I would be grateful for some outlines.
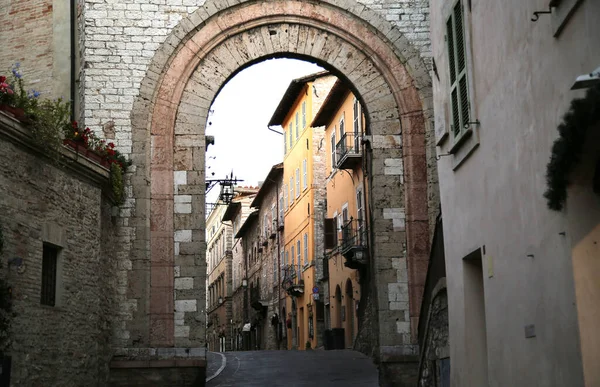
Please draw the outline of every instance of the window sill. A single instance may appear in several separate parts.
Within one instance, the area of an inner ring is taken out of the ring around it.
[[[449,151],[450,154],[456,154],[461,146],[472,136],[473,132],[472,128],[468,128],[458,138],[454,138],[454,141]]]

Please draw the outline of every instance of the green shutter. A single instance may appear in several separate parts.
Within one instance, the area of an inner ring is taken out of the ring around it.
[[[446,25],[448,54],[450,75],[451,84],[450,89],[450,93],[452,117],[452,132],[455,138],[460,137],[470,119],[468,88],[466,65],[466,49],[464,37],[464,26],[462,8],[462,4],[460,0],[454,7],[452,14],[447,21]]]

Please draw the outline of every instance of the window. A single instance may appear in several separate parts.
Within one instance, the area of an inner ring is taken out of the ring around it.
[[[455,144],[465,133],[469,132],[470,112],[468,90],[466,58],[466,50],[464,36],[463,9],[461,1],[458,1],[446,23],[447,43],[449,62],[450,81],[451,127],[451,131]]]
[[[301,264],[301,241],[299,240],[298,239],[296,244],[297,246],[297,263],[300,268]]]
[[[285,257],[284,264],[287,265],[289,264],[289,259],[290,261],[289,255],[289,251],[286,251],[285,253]]]
[[[331,136],[331,167],[332,171],[335,169],[336,165],[336,132],[337,128],[334,127],[334,130]]]
[[[281,266],[284,266],[286,263],[285,255],[285,251],[281,251],[281,258],[280,256],[281,263],[280,261]]]
[[[277,215],[276,206],[274,202],[271,207],[271,224],[273,228],[272,232],[273,231],[275,231],[277,226]]]
[[[361,126],[362,122],[361,121],[362,118],[360,112],[360,105],[357,99],[354,97],[353,116],[353,121],[354,143],[354,152],[358,152],[360,148]]]
[[[344,114],[343,112],[339,122],[339,126],[340,140],[342,140],[344,136],[345,132]]]
[[[291,260],[292,260],[291,264],[293,265],[294,262],[293,262],[295,254],[295,248],[293,244],[291,247]]]
[[[296,139],[298,139],[299,135],[299,112],[296,112],[295,118],[296,132]]]
[[[343,221],[342,225],[346,225],[349,219],[348,209],[348,205],[346,202],[342,207],[342,221]]]
[[[273,258],[272,256],[273,262],[273,283],[277,283],[278,277],[278,266],[277,261],[278,255],[276,250],[273,250]]]
[[[306,126],[306,101],[303,101],[302,106],[302,128],[304,129]]]
[[[304,265],[308,265],[308,235],[306,232],[304,235]]]
[[[283,137],[284,141],[284,155],[286,154],[287,150],[287,137],[285,133],[284,133]]]
[[[285,205],[285,210],[287,210],[288,206],[288,193],[287,186],[285,185],[283,185],[283,198]]]
[[[303,188],[304,190],[307,189],[307,182],[308,184],[307,177],[307,161],[305,158],[303,161]]]
[[[288,127],[289,139],[289,149],[291,150],[293,146],[293,139],[292,124],[291,120]]]
[[[279,202],[279,215],[278,224],[279,226],[283,225],[284,217],[284,198],[282,197],[280,197]],[[284,190],[284,194],[285,196],[285,192]]]
[[[296,197],[299,197],[300,195],[300,170],[298,167],[296,170]]]
[[[58,256],[60,248],[52,244],[44,243],[43,245],[42,270],[41,295],[41,305],[56,306],[56,295],[58,263]]]
[[[290,178],[290,207],[294,200],[294,178],[292,175]]]
[[[268,237],[268,218],[267,214],[264,214],[263,219],[263,235],[265,238]]]
[[[366,224],[364,215],[363,206],[362,190],[360,188],[356,190],[356,195],[357,217],[357,231],[359,242],[363,243],[366,242],[366,238],[364,226],[365,228]]]

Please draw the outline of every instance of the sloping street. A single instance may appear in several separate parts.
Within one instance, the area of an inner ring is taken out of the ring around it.
[[[373,387],[378,386],[377,370],[372,360],[359,352],[348,350],[335,350],[329,351],[309,350],[307,351],[264,351],[230,352],[224,353],[225,365],[221,372],[214,376],[222,366],[223,357],[218,354],[210,353],[208,357],[208,387],[243,386],[317,386],[321,387],[348,386]]]

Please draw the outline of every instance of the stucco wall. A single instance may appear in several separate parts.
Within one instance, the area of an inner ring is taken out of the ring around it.
[[[113,247],[116,242],[115,225],[111,216],[111,204],[103,197],[100,185],[87,178],[98,171],[84,169],[81,175],[69,169],[72,164],[54,165],[41,154],[7,141],[5,124],[12,122],[0,113],[0,224],[4,237],[2,275],[12,289],[13,312],[9,331],[10,345],[5,354],[12,356],[11,386],[65,386],[102,384],[108,379],[108,363],[112,355],[110,340],[112,333],[111,319],[117,313],[112,296],[116,292],[117,280],[115,274],[118,261]],[[56,306],[41,305],[42,259],[44,241],[59,247],[57,278]],[[108,183],[108,170],[101,173]]]
[[[567,230],[566,213],[549,211],[543,196],[545,189],[545,173],[557,127],[571,100],[582,93],[569,90],[576,77],[597,67],[600,60],[596,37],[600,35],[600,26],[596,20],[600,7],[598,2],[584,0],[557,39],[553,37],[552,16],[542,14],[536,23],[530,21],[533,11],[542,10],[548,3],[516,0],[500,2],[490,0],[472,2],[472,9],[466,5],[468,59],[473,118],[481,122],[474,135],[479,138],[479,147],[457,168],[458,156],[443,156],[438,163],[445,239],[453,387],[471,385],[479,370],[473,367],[466,347],[474,338],[466,324],[467,298],[463,257],[483,246],[483,271],[489,386],[558,386],[583,384],[570,243],[561,233]],[[446,13],[453,3],[437,0],[431,2],[431,18],[433,53],[439,77],[433,77],[437,129],[449,123],[444,113],[444,103],[448,102],[448,64],[445,39]],[[534,337],[526,337],[525,327],[534,325]],[[449,140],[438,151],[442,154],[449,153]]]

